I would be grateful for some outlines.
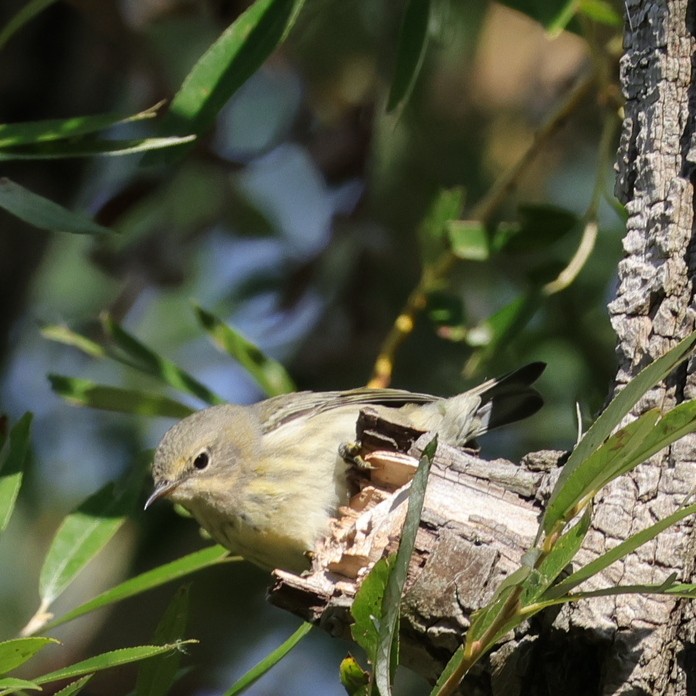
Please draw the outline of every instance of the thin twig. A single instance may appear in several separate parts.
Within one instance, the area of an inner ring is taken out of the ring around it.
[[[468,218],[487,223],[516,186],[521,176],[534,160],[544,146],[579,106],[593,87],[597,76],[593,71],[577,83],[565,99],[536,134],[533,141],[518,161],[497,180],[486,195],[472,210]],[[437,262],[423,271],[418,283],[409,295],[405,304],[386,337],[374,364],[372,377],[368,383],[369,387],[382,388],[388,386],[391,381],[396,352],[413,330],[417,317],[427,306],[427,295],[432,286],[447,276],[458,259],[450,250],[442,253]]]

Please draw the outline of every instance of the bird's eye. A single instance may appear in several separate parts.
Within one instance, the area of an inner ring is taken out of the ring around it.
[[[208,465],[210,460],[208,453],[204,451],[197,455],[193,462],[194,467],[199,470],[205,469]]]

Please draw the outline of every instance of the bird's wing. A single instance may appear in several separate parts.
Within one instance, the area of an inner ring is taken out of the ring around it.
[[[380,389],[358,388],[346,391],[312,392],[308,391],[278,396],[255,404],[254,408],[264,433],[270,432],[300,417],[324,413],[333,409],[352,406],[357,407],[373,404],[397,407],[412,403],[430,403],[442,400],[441,397],[395,389]],[[491,403],[488,408],[491,413],[485,418],[489,429],[529,416],[541,407],[542,400],[538,393],[529,385],[537,379],[545,367],[545,363],[530,363],[501,377],[489,380],[473,388],[461,396],[478,397],[483,404]]]
[[[405,390],[359,388],[346,391],[314,392],[307,391],[284,395],[265,400],[254,405],[264,433],[270,432],[298,418],[312,414],[324,413],[333,409],[349,406],[360,406],[374,404],[398,407],[408,403],[428,403],[440,400],[441,397],[410,392]]]

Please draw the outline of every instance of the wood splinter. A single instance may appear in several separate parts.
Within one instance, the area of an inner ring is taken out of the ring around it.
[[[432,681],[461,641],[469,623],[469,615],[488,600],[502,580],[519,566],[523,552],[532,544],[538,525],[539,507],[535,497],[550,474],[541,467],[536,472],[502,460],[487,463],[470,453],[440,443],[434,459],[402,605],[402,662]],[[356,493],[334,522],[331,531],[312,553],[312,569],[301,576],[276,569],[268,600],[337,636],[350,639],[350,606],[362,580],[377,560],[396,551],[407,506],[408,490],[422,451],[432,436],[381,418],[373,408],[362,410],[356,427],[361,457],[369,466],[352,471]]]

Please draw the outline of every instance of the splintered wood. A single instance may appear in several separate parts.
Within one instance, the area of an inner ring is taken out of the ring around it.
[[[469,624],[469,616],[488,599],[505,576],[519,567],[522,554],[532,543],[537,529],[539,509],[532,498],[548,473],[528,470],[504,461],[484,462],[470,453],[439,444],[434,460],[402,605],[402,656],[427,678],[435,674],[456,647]],[[382,412],[366,407],[357,422],[357,437],[364,466],[355,465],[353,476],[356,493],[334,522],[330,533],[313,552],[311,570],[301,576],[276,570],[269,598],[272,603],[294,613],[337,636],[350,637],[350,605],[363,578],[378,559],[396,551],[406,511],[410,481],[415,472],[421,451],[433,436],[381,418]]]

